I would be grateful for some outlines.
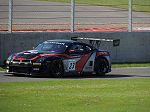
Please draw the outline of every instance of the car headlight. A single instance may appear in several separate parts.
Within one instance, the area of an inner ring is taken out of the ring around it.
[[[13,54],[9,56],[6,61],[6,64],[9,64],[13,58],[15,54]]]
[[[13,54],[9,56],[7,60],[9,61],[13,59],[14,54]]]

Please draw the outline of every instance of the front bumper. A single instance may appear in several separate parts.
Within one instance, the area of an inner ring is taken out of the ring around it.
[[[14,61],[10,62],[11,63],[7,64],[6,71],[8,73],[20,74],[31,75],[46,75],[45,70],[46,72],[46,66],[44,64],[40,63],[33,63],[30,61],[31,62],[26,62],[26,63],[18,61],[19,62],[12,62]]]

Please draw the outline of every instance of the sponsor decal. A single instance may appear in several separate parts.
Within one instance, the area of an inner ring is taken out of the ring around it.
[[[61,45],[65,45],[65,43],[61,42],[48,42],[50,41],[44,43],[46,43],[57,44]]]
[[[33,63],[33,65],[41,65],[41,63]]]
[[[41,69],[37,68],[33,68],[33,70],[39,71]]]

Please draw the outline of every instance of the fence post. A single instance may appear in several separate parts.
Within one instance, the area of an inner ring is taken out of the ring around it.
[[[128,11],[129,18],[128,23],[129,21],[128,26],[128,32],[132,32],[132,0],[129,0],[129,13]]]
[[[71,0],[71,32],[74,32],[74,22],[75,10],[75,0]]]
[[[9,33],[12,33],[12,22],[13,16],[12,18],[13,14],[13,0],[9,0]]]

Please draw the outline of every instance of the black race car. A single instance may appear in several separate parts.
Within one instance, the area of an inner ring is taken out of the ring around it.
[[[7,59],[6,64],[6,72],[15,74],[19,74],[36,75],[49,75],[55,77],[60,77],[65,73],[80,73],[91,72],[95,72],[100,75],[103,75],[111,71],[111,64],[109,52],[101,50],[102,51],[100,51],[91,45],[81,42],[70,40],[48,40],[38,45],[35,49],[21,52],[13,54]],[[76,38],[73,40],[82,39],[80,38]]]

